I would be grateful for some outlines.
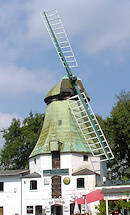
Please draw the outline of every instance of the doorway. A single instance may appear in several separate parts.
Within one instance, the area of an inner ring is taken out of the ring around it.
[[[42,206],[36,206],[35,209],[36,213],[35,211],[35,215],[42,215]]]
[[[52,205],[51,208],[51,215],[63,215],[63,206],[59,205]]]
[[[61,198],[61,176],[55,175],[52,177],[52,198]]]
[[[3,207],[0,207],[0,215],[3,215]]]

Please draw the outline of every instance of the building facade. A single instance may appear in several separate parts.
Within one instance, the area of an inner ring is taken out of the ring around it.
[[[45,101],[47,105],[46,114],[40,136],[29,158],[29,170],[7,171],[1,171],[0,178],[1,191],[0,196],[0,215],[21,215],[32,214],[39,215],[43,214],[50,215],[68,215],[73,214],[74,206],[74,200],[102,186],[106,183],[107,185],[107,171],[106,162],[100,162],[101,158],[100,156],[93,157],[89,148],[77,124],[70,111],[67,99],[73,96],[75,93],[67,76],[66,76],[53,88],[49,92],[45,98]],[[81,92],[84,92],[89,99],[80,79],[77,79],[77,85]],[[93,144],[93,149],[97,149],[92,139],[91,130],[87,128],[88,129],[87,136]],[[90,212],[94,215],[95,213],[95,205],[91,204]],[[82,110],[78,115],[82,119]],[[78,105],[75,100],[75,109]],[[84,129],[86,129],[85,125],[84,123]]]

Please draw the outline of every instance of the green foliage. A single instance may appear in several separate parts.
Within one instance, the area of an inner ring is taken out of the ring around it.
[[[110,206],[109,207],[111,211],[113,209],[114,211],[118,210],[116,211],[121,211],[122,209],[123,208],[127,210],[130,210],[130,200],[127,201],[122,199],[121,199],[114,201],[110,201],[109,204]]]
[[[44,118],[44,114],[37,114],[37,112],[34,116],[32,112],[30,112],[28,117],[24,119],[22,123],[18,120],[17,119],[13,119],[9,128],[2,131],[3,133],[3,138],[5,139],[5,143],[2,150],[1,151],[1,162],[0,164],[2,169],[20,169],[25,168],[28,162],[28,158],[36,143],[40,134]]]
[[[111,160],[108,165],[112,170],[113,176],[113,178],[120,179],[129,179],[130,177],[130,92],[127,92],[123,91],[118,95],[120,96],[116,96],[117,101],[110,114],[110,117],[105,118],[107,119],[102,119],[102,117],[101,116],[97,116],[97,118],[101,126],[110,145],[114,155],[115,159]]]
[[[98,212],[97,215],[106,215],[106,205],[104,200],[101,200],[98,206],[95,206],[95,210],[96,208]]]
[[[123,208],[122,207],[127,210],[130,210],[130,200],[128,201],[124,201],[126,200],[118,199],[120,200],[113,201],[109,201],[109,206],[108,208],[109,212],[116,211],[116,210],[119,211]],[[98,206],[95,206],[95,210],[96,208],[98,212],[97,215],[106,215],[106,205],[105,200],[101,200]]]
[[[107,128],[107,136],[109,136],[109,141],[111,145],[115,158],[112,162],[109,163],[109,167],[111,167],[113,171],[115,178],[121,179],[124,178],[128,179],[130,176],[130,149],[129,151],[130,147],[130,92],[126,93],[125,91],[122,91],[119,96],[115,97],[117,98],[117,102],[113,108],[111,112],[111,116],[106,120],[105,124]]]

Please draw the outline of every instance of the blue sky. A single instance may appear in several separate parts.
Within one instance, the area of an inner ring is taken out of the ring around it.
[[[39,12],[55,9],[58,10],[76,58],[79,66],[71,71],[82,80],[83,84],[91,99],[91,105],[95,114],[99,114],[104,118],[110,115],[112,108],[116,102],[115,95],[118,95],[123,90],[129,91],[130,89],[130,37],[130,0],[81,0],[83,1],[75,0],[54,0],[56,1],[48,0],[11,0],[2,0],[0,3],[0,129],[7,128],[14,117],[22,119],[28,116],[30,111],[41,113],[45,113],[46,106],[43,100],[48,91],[66,75],[66,71],[62,66],[58,56],[42,20]],[[3,144],[2,137],[0,135],[0,148]]]

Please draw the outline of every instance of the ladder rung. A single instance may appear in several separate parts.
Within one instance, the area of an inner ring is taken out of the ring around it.
[[[66,32],[58,32],[54,34],[56,35],[60,35],[61,33],[61,35],[65,33]]]
[[[102,156],[100,155],[105,155],[105,153],[100,153],[102,154],[96,154],[95,157]]]
[[[107,151],[107,154],[111,154],[111,152],[109,151]]]
[[[70,48],[70,46],[65,46],[61,47],[61,49],[68,48]]]
[[[68,37],[67,40],[60,42],[58,43],[60,44],[64,43],[68,43]]]
[[[97,143],[92,143],[90,144],[95,146],[98,145],[100,146],[100,142],[95,142]]]
[[[60,20],[60,18],[54,18],[56,19],[49,20],[49,22],[56,21],[56,20]]]
[[[68,104],[72,105],[78,102],[80,100],[77,100],[71,103]],[[72,101],[74,100],[69,99]],[[77,97],[77,96],[76,95],[76,97]]]
[[[55,32],[55,35],[59,34],[63,34],[66,35],[66,34],[63,28],[62,27],[59,31]]]
[[[67,36],[63,37],[58,37],[60,38],[56,37],[58,39],[56,40],[67,38]]]
[[[105,138],[102,142],[104,142],[102,143],[106,142]]]
[[[69,63],[76,62],[76,60],[72,61],[66,61]]]
[[[59,14],[57,13],[49,15],[46,16],[49,17],[54,16]]]
[[[75,56],[73,55],[71,56],[65,56],[65,58],[71,58]]]
[[[100,129],[97,130],[98,132],[102,130]]]
[[[98,124],[95,124],[96,127]]]
[[[93,131],[91,132],[86,133],[86,135],[89,135],[96,132]],[[87,129],[87,128],[86,127],[86,129]]]
[[[63,53],[68,53],[73,51],[71,50],[67,50],[69,51],[63,51]]]
[[[92,152],[93,152],[100,150],[104,150],[101,148],[96,148],[98,149],[93,149]]]
[[[75,65],[72,66],[71,64],[69,67],[70,68],[77,67],[78,65],[76,61]]]
[[[92,128],[94,128],[92,126],[88,126],[87,129]]]
[[[88,130],[86,126],[85,128],[81,128],[82,131],[87,130]],[[89,133],[85,133],[87,134],[83,134],[86,135],[91,134]],[[86,123],[90,122],[88,121],[84,122]]]
[[[60,20],[59,21],[58,23],[52,23],[51,26],[62,24]]]
[[[62,27],[58,27],[60,28],[53,28],[54,32],[56,30],[63,29],[64,31],[64,28]]]
[[[97,139],[96,135],[95,137],[93,137],[86,140],[90,141],[89,140]],[[86,135],[85,133],[84,135]]]
[[[81,122],[78,123],[81,125],[85,124],[90,121],[86,121],[84,122],[79,123]],[[87,126],[86,129],[88,129]]]
[[[83,105],[79,105],[81,106],[78,106],[74,108],[72,108],[72,110],[79,109],[77,108],[83,107]]]
[[[56,11],[57,13],[57,10],[55,9],[51,10],[45,12],[46,14],[51,12]],[[42,13],[43,13],[43,12],[42,11]]]
[[[104,148],[108,150],[109,150],[109,147],[106,145],[104,145]]]
[[[81,117],[76,117],[77,120],[83,119],[85,116]],[[79,121],[78,123],[80,124]]]
[[[76,112],[75,115],[77,115],[77,114],[85,112],[86,115],[86,113],[83,109],[82,111]],[[83,116],[86,117],[86,116],[87,115]]]

